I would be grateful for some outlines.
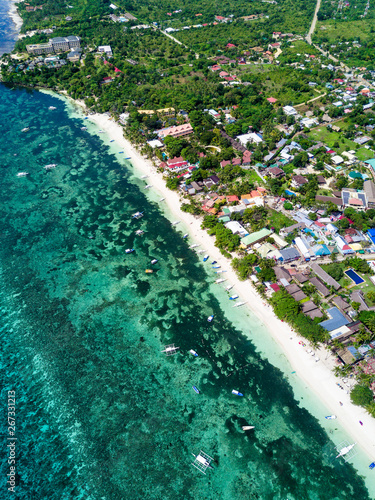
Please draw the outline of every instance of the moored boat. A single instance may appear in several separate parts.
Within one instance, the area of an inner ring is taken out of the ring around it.
[[[242,426],[242,430],[245,430],[243,431],[254,429],[254,426]]]
[[[326,416],[325,419],[332,420],[336,419],[337,418],[336,415],[328,415],[330,416]]]
[[[30,130],[30,128],[28,127],[26,127],[22,129],[21,132],[26,132]]]
[[[130,253],[134,252],[134,249],[126,249],[125,252],[126,254],[130,254]]]
[[[145,273],[149,274],[155,272],[151,269],[147,269],[146,268]]]
[[[132,215],[133,220],[134,219],[138,219],[142,217],[143,217],[144,212],[137,211],[137,212]]]
[[[155,264],[159,261],[157,259],[153,259],[152,261],[151,259],[151,264]]]
[[[179,221],[175,221],[171,223],[173,226],[178,224],[181,222]]]
[[[152,186],[153,185],[149,184],[145,186],[144,185],[144,189],[148,189],[152,187]]]
[[[209,316],[207,320],[209,321],[207,322],[212,322],[214,318],[214,315],[210,315],[212,316]]]
[[[226,281],[225,279],[221,278],[219,280],[218,278],[215,282],[215,284],[218,284],[223,282]]]
[[[24,177],[28,175],[28,172],[20,172],[15,175],[18,177]]]
[[[200,394],[200,393],[199,389],[195,386],[192,386],[193,390],[198,394]]]
[[[135,233],[136,235],[140,235],[144,234],[144,231],[140,229],[141,230],[137,230]]]
[[[141,175],[141,179],[145,179],[149,176],[147,175],[143,175],[142,177]]]
[[[339,453],[336,457],[337,458],[342,457],[348,454],[353,447],[357,444],[355,443],[352,444],[347,446],[341,449]]]
[[[245,304],[245,302],[240,302],[236,303],[233,307],[239,307]]]
[[[125,160],[130,160],[132,158],[130,157],[126,157]]]
[[[191,350],[190,348],[189,353],[196,357],[198,357],[198,353],[192,349]]]
[[[241,396],[242,398],[243,394],[236,390],[232,390],[232,394],[239,396]]]
[[[227,291],[231,290],[232,289],[234,285],[229,285],[224,289]]]
[[[48,110],[49,109],[50,110],[54,110],[57,108],[54,106],[49,106]]]
[[[46,170],[54,168],[58,165],[53,163],[51,164],[49,164],[43,167],[46,169]]]
[[[369,467],[371,470],[375,468],[375,461],[373,462],[369,465]]]
[[[240,297],[236,294],[234,296],[233,294],[230,298],[229,296],[229,300],[235,300]]]
[[[163,198],[160,198],[159,201],[160,202],[165,200],[164,196]]]
[[[195,248],[199,246],[198,244],[193,244],[189,246],[189,249],[191,249]]]
[[[203,259],[203,262],[206,262],[208,260],[209,256],[210,255],[205,255]]]
[[[87,129],[87,127],[81,127],[82,132],[83,131],[86,131]]]
[[[213,265],[217,263],[217,261],[213,261],[211,264]]]
[[[212,269],[218,269],[222,266],[218,265],[217,266],[213,266]]]

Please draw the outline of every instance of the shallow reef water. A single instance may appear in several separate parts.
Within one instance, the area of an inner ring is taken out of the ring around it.
[[[47,94],[7,88],[0,85],[0,116],[2,135],[0,143],[0,237],[1,381],[3,409],[9,389],[16,392],[17,478],[16,490],[18,499],[107,499],[194,499],[203,500],[282,499],[297,500],[370,498],[363,480],[351,465],[335,460],[335,447],[318,421],[300,405],[283,373],[261,356],[249,338],[230,322],[209,285],[212,281],[202,266],[202,257],[196,254],[155,204],[147,199],[116,149],[82,128],[86,122],[74,116],[69,105]],[[205,476],[190,464],[201,449],[213,458],[213,468]],[[180,349],[171,357],[160,351],[173,342]],[[130,214],[144,209],[145,217],[134,221]],[[157,259],[152,275],[144,273],[152,259]],[[14,497],[2,485],[1,499]],[[5,412],[1,421],[3,435],[7,434]],[[7,456],[2,456],[2,470],[8,471]],[[242,425],[255,425],[255,430],[242,431]],[[231,394],[232,388],[243,392],[243,398]],[[140,227],[145,233],[139,237],[134,233]],[[216,315],[212,324],[206,320],[210,314]],[[57,166],[46,171],[45,166],[54,162]],[[198,358],[188,353],[190,348],[198,352]],[[136,250],[129,255],[124,252],[128,247]],[[18,172],[27,172],[28,176],[16,177]]]

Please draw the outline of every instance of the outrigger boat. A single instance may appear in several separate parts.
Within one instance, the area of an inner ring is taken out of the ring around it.
[[[179,221],[175,221],[171,223],[173,226],[178,224],[181,222]]]
[[[151,262],[152,265],[157,263],[159,261],[157,259],[153,259]]]
[[[20,172],[15,175],[18,177],[24,177],[28,175],[29,175],[28,172]]]
[[[336,419],[337,418],[336,415],[328,415],[330,416],[326,416],[325,419],[332,420]]]
[[[30,130],[30,128],[28,127],[26,127],[22,129],[21,132],[26,132]]]
[[[147,269],[146,268],[145,273],[150,274],[154,272],[152,269]]]
[[[140,235],[144,234],[144,231],[140,229],[135,232],[136,235]]]
[[[217,284],[221,283],[225,281],[225,279],[221,278],[217,280],[216,279],[215,284]]]
[[[371,470],[375,468],[375,462],[372,462],[369,466],[369,467]]]
[[[143,217],[144,212],[141,212],[139,211],[135,213],[132,216],[133,219],[138,219],[142,217]]]
[[[211,264],[213,265],[217,263],[217,261],[213,261]]]
[[[242,426],[242,430],[246,431],[249,430],[254,429],[254,426]]]
[[[357,443],[353,443],[353,444],[347,446],[341,449],[339,453],[336,457],[336,458],[343,457],[346,455],[353,449],[356,444]]]
[[[245,302],[240,302],[236,303],[233,307],[239,307],[245,304]]]
[[[54,168],[58,165],[56,164],[49,164],[44,167],[46,170]]]
[[[81,127],[82,132],[83,131],[86,131],[87,129],[87,127]]]
[[[145,179],[149,176],[147,175],[143,175],[142,177],[141,175],[141,179]]]
[[[232,390],[232,394],[243,397],[243,394],[236,390]]]
[[[166,345],[164,350],[160,351],[163,352],[165,352],[166,355],[169,356],[176,354],[179,348],[180,347],[176,347],[175,344],[169,344],[171,345]]]
[[[54,110],[57,108],[53,106],[49,106],[48,110],[49,109],[50,110]]]
[[[213,469],[211,463],[214,459],[208,455],[201,450],[198,455],[193,455],[195,458],[194,462],[191,464],[195,467],[201,472],[204,474],[206,474],[207,467]]]
[[[159,201],[160,202],[165,200],[165,198],[160,198]]]
[[[110,141],[110,142],[114,142],[114,139],[113,139],[111,140]]]
[[[126,157],[125,160],[130,160],[132,158],[130,157]]]
[[[210,315],[212,316],[209,316],[207,320],[209,321],[207,322],[212,322],[214,318],[214,315]]]
[[[191,350],[190,348],[189,353],[196,357],[198,357],[198,353],[192,349]]]
[[[229,285],[224,289],[227,291],[231,290],[232,289],[234,285]]]
[[[212,269],[218,269],[222,266],[219,265],[217,266],[213,266]]]
[[[189,249],[191,249],[195,248],[199,246],[198,244],[193,244],[189,246]]]
[[[216,274],[220,273],[218,274],[226,272],[228,271],[224,270],[218,270],[220,271],[216,271]]]
[[[187,233],[183,235],[183,239],[186,239],[188,237],[188,233]]]
[[[152,187],[153,186],[149,184],[145,186],[144,185],[144,189],[148,189]]]
[[[192,386],[193,390],[198,394],[200,394],[200,393],[199,389],[195,386]]]
[[[206,262],[208,260],[209,256],[210,255],[205,255],[203,259],[203,262]]]
[[[240,297],[236,294],[234,296],[233,294],[230,298],[229,296],[229,300],[235,300]]]
[[[134,252],[134,249],[126,249],[125,252],[126,254],[130,254],[130,253]]]

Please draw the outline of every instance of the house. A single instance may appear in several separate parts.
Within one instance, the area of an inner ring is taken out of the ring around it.
[[[337,197],[333,197],[320,195],[316,195],[315,199],[317,202],[326,203],[332,203],[336,205],[341,208],[343,205],[342,199]]]
[[[248,232],[238,221],[230,221],[225,224],[225,227],[229,229],[233,234],[237,234],[242,238],[250,234]]]
[[[296,175],[292,177],[292,179],[291,186],[295,188],[299,188],[303,186],[304,184],[308,183],[308,180],[304,177],[301,175]]]
[[[338,296],[333,299],[332,300],[333,303],[340,309],[344,311],[345,311],[350,308],[350,304],[339,296]]]
[[[354,254],[355,252],[347,243],[343,237],[338,234],[334,236],[333,237],[336,243],[336,245],[339,251],[342,255],[345,255]]]
[[[250,133],[249,133],[237,136],[237,138],[236,139],[244,146],[248,145],[246,144],[249,143],[253,143],[258,144],[262,142],[264,142],[263,141],[262,137],[258,134],[252,132]]]
[[[283,109],[284,113],[288,116],[293,116],[297,115],[297,112],[295,108],[291,106],[284,106]]]
[[[266,173],[272,177],[270,178],[274,178],[277,179],[285,176],[285,172],[281,169],[278,167],[271,167],[267,169],[266,168]]]
[[[364,192],[366,196],[368,209],[369,208],[375,208],[375,185],[373,181],[369,180],[365,180],[363,186]]]
[[[284,263],[286,263],[291,262],[300,258],[300,254],[299,253],[294,247],[289,247],[291,248],[280,249],[281,259]]]
[[[104,53],[106,56],[111,57],[113,55],[112,50],[110,46],[99,46],[97,50],[98,53]]]
[[[203,182],[204,186],[208,189],[210,189],[215,186],[220,182],[219,178],[215,175],[213,175],[203,180]]]
[[[337,166],[338,165],[339,165],[344,162],[344,160],[341,156],[337,155],[335,155],[331,157],[332,162]]]
[[[330,295],[331,293],[328,289],[317,277],[312,277],[314,278],[310,278],[310,282],[324,298]]]

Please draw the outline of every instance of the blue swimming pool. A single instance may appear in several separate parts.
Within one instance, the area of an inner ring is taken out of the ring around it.
[[[286,188],[285,192],[287,195],[292,196],[296,196],[296,193],[293,192],[287,189]]]
[[[344,273],[357,285],[364,282],[364,279],[359,276],[353,269],[349,269]]]

